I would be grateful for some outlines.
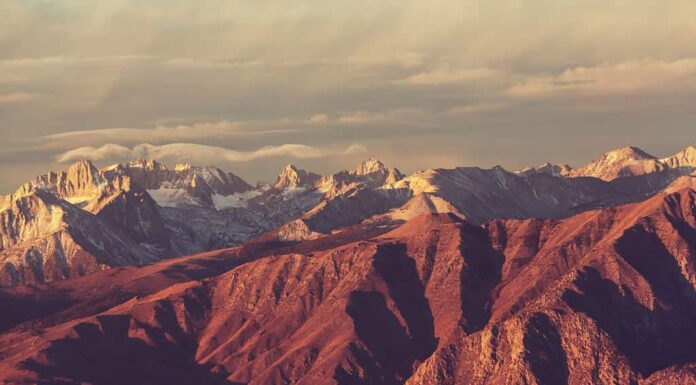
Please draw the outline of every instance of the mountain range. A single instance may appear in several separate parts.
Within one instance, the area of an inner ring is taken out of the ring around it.
[[[218,168],[180,164],[170,168],[151,159],[99,168],[86,161],[73,164],[66,171],[38,176],[0,200],[2,283],[0,290],[0,382],[11,384],[214,384],[227,385],[336,384],[414,384],[645,385],[696,384],[696,149],[692,147],[660,160],[632,146],[613,151],[578,169],[548,164],[515,172],[471,167],[425,170],[406,175],[372,157],[349,170],[323,176],[287,165],[274,182],[252,185]]]
[[[403,222],[426,213],[449,213],[476,225],[495,219],[564,218],[584,211],[640,201],[663,191],[673,191],[692,185],[696,168],[696,148],[691,146],[670,157],[659,159],[635,147],[628,147],[608,152],[585,166],[576,168],[549,164],[512,173],[498,166],[491,169],[472,167],[423,170],[407,176],[372,157],[351,169],[323,176],[288,165],[280,171],[274,183],[262,183],[252,186],[237,176],[213,166],[174,165],[173,170],[154,160],[140,160],[99,168],[88,161],[81,161],[60,172],[41,175],[20,186],[14,193],[0,197],[0,284],[4,286],[41,283],[82,276],[116,266],[141,265],[168,258],[234,246],[257,237],[279,241],[297,241],[314,239],[356,224],[386,225]]]
[[[580,213],[563,219],[495,219],[476,226],[455,212],[423,214],[402,222],[377,225],[362,223],[303,241],[281,242],[264,236],[236,247],[135,267],[115,268],[77,278],[38,285],[0,289],[0,307],[6,310],[0,324],[0,379],[11,384],[333,384],[696,384],[696,189],[685,187],[638,202]]]

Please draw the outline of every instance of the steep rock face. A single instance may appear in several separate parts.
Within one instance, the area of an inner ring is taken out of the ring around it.
[[[93,214],[83,211],[43,190],[14,200],[10,208],[0,212],[0,239],[2,243],[0,250],[0,262],[2,266],[0,273],[0,285],[7,286],[20,284],[39,283],[80,276],[98,271],[108,267],[143,264],[159,259],[157,253],[131,240],[121,232]]]
[[[234,249],[231,270],[200,282],[182,278],[181,283],[159,291],[142,288],[143,296],[126,298],[108,308],[86,308],[78,304],[85,300],[71,292],[73,312],[25,319],[0,335],[0,372],[5,380],[20,382],[65,380],[95,382],[132,375],[156,383],[189,383],[193,377],[200,384],[314,384],[318,382],[330,384],[648,384],[689,383],[696,381],[696,311],[696,191],[688,189],[669,194],[662,194],[641,203],[587,212],[565,219],[496,220],[477,227],[451,214],[424,215],[376,234],[363,225],[344,232],[298,243],[264,242]],[[15,301],[23,295],[21,290],[0,290],[0,303]],[[109,364],[91,371],[87,356]],[[142,282],[156,282],[157,272],[149,279],[141,275]],[[31,333],[42,323],[47,326],[38,333]],[[93,289],[88,285],[80,289],[86,293]]]
[[[128,189],[105,197],[94,203],[100,207],[96,213],[97,217],[108,223],[113,227],[118,229],[129,238],[138,243],[151,245],[158,249],[167,251],[171,249],[169,235],[164,222],[158,210],[156,202],[143,190],[137,189]]]

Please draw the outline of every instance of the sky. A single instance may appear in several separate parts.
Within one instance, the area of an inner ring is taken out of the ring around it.
[[[436,167],[501,165],[512,170],[547,162],[580,165],[613,148],[634,145],[661,157],[696,143],[696,2],[689,0],[500,0],[496,1],[408,0],[132,0],[12,0],[0,2],[0,193],[11,192],[24,181],[50,170],[62,170],[75,160],[90,159],[101,166],[137,158],[155,158],[167,163],[215,164],[250,181],[269,180],[288,162],[322,174],[348,167],[372,155],[407,172]]]

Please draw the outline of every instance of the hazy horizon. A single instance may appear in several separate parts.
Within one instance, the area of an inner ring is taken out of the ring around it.
[[[611,149],[633,145],[661,158],[696,143],[696,39],[696,2],[674,1],[667,5],[650,1],[503,1],[492,3],[469,1],[309,1],[149,1],[22,1],[0,3],[3,16],[0,40],[0,193],[12,192],[29,177],[67,168],[73,160],[89,158],[101,166],[140,157],[155,158],[170,164],[180,160],[198,164],[215,164],[250,181],[269,180],[288,162],[321,174],[347,168],[372,155],[408,173],[423,168],[466,166],[490,167],[499,164],[510,171],[547,162],[581,166]]]

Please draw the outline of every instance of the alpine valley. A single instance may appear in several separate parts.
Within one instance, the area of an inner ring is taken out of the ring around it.
[[[100,168],[86,160],[30,180],[0,201],[0,381],[13,384],[434,384],[655,384],[696,384],[696,147],[660,159],[634,146],[613,150],[580,168],[549,164],[517,171],[471,167],[422,170],[408,176],[372,157],[350,169],[323,176],[288,164],[273,182],[253,185],[217,167],[180,164],[169,167],[154,160],[139,160]]]

